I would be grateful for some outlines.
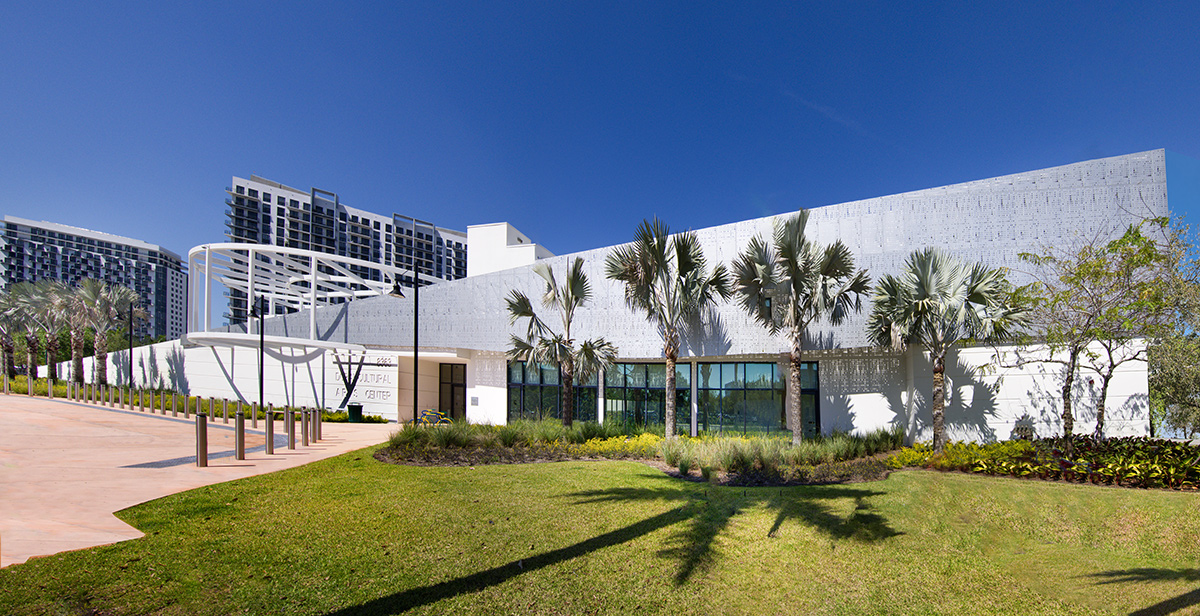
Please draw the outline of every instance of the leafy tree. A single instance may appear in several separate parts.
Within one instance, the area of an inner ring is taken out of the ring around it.
[[[752,238],[733,266],[736,294],[742,307],[761,325],[774,334],[784,333],[790,343],[789,362],[789,388],[791,392],[787,410],[793,443],[799,443],[803,435],[799,390],[804,337],[810,324],[826,319],[833,325],[838,325],[852,312],[861,311],[861,297],[869,291],[870,281],[865,270],[855,271],[853,254],[840,240],[826,247],[810,241],[804,233],[810,212],[802,210],[796,214],[775,224],[770,244],[758,236]]]
[[[1034,265],[1036,282],[1031,291],[1033,324],[1036,335],[1050,347],[1050,356],[1033,361],[1063,365],[1062,396],[1064,437],[1074,432],[1073,390],[1076,374],[1081,367],[1099,375],[1100,391],[1097,401],[1095,436],[1101,439],[1104,434],[1107,392],[1117,369],[1128,362],[1147,360],[1147,346],[1133,342],[1137,339],[1159,340],[1170,332],[1174,307],[1168,290],[1176,261],[1167,233],[1162,241],[1143,233],[1144,226],[1166,233],[1166,219],[1152,219],[1141,224],[1129,226],[1121,237],[1109,241],[1095,240],[1071,251],[1047,251],[1042,254],[1021,253],[1021,259]],[[1088,350],[1091,343],[1098,343],[1100,351]]]
[[[1151,436],[1159,435],[1164,425],[1192,436],[1200,431],[1200,312],[1200,260],[1197,255],[1195,242],[1190,241],[1188,228],[1181,224],[1171,228],[1166,246],[1170,259],[1175,265],[1171,276],[1163,275],[1167,297],[1174,310],[1172,323],[1166,335],[1151,343],[1147,351],[1151,405]]]
[[[935,450],[941,452],[946,442],[944,423],[945,359],[948,351],[961,342],[973,340],[987,342],[1011,339],[1026,320],[1026,308],[1020,305],[1002,269],[989,268],[981,263],[967,263],[932,247],[912,252],[899,276],[887,275],[880,278],[875,288],[872,310],[868,318],[867,334],[873,345],[901,350],[913,344],[922,346],[931,356],[933,375],[932,412]]]
[[[574,417],[574,383],[577,378],[583,379],[614,363],[617,355],[616,347],[602,338],[590,339],[577,344],[571,332],[576,310],[585,305],[591,298],[591,286],[582,269],[583,260],[577,257],[572,263],[561,286],[557,282],[551,267],[543,262],[534,265],[533,271],[545,281],[545,289],[541,299],[542,306],[558,313],[561,329],[557,332],[544,320],[537,315],[529,298],[521,291],[513,290],[507,300],[511,325],[522,319],[528,319],[526,337],[512,336],[508,355],[511,360],[556,365],[561,373],[561,404],[563,426],[571,427]]]
[[[702,249],[694,233],[688,232],[671,235],[665,222],[656,218],[651,221],[643,221],[637,229],[633,243],[617,247],[605,260],[607,278],[624,283],[625,303],[633,310],[642,312],[655,327],[662,341],[665,360],[665,400],[664,417],[666,438],[674,438],[676,425],[676,367],[681,341],[681,331],[719,298],[727,298],[730,293],[727,271],[723,264],[717,264],[710,273]]]

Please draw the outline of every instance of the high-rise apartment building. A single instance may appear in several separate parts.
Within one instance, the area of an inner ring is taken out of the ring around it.
[[[335,193],[314,188],[306,192],[251,174],[249,179],[234,177],[227,191],[227,238],[232,242],[264,244],[317,251],[417,271],[427,284],[430,279],[453,280],[465,277],[467,273],[467,236],[465,232],[442,228],[431,223],[398,214],[382,215],[343,205]],[[231,324],[244,323],[247,313],[247,299],[242,292],[229,291],[229,320]],[[379,272],[363,268],[356,275],[377,279]],[[401,276],[401,284],[413,286],[412,276]]]
[[[0,289],[7,291],[11,285],[25,281],[58,280],[73,286],[86,277],[131,288],[139,295],[150,320],[135,328],[138,335],[164,336],[174,340],[186,332],[186,271],[180,256],[160,246],[129,238],[61,224],[4,216],[0,226]]]

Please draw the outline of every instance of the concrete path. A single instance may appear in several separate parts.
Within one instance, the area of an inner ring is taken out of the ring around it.
[[[233,418],[227,426],[220,417],[209,423],[209,467],[195,467],[195,425],[193,420],[71,402],[0,394],[0,567],[23,562],[32,557],[107,544],[139,537],[143,534],[115,517],[113,512],[180,491],[297,466],[386,441],[396,424],[323,424],[323,440],[303,448],[298,434],[296,450],[287,450],[282,421],[275,424],[276,455],[265,455],[262,420],[256,433],[246,421],[246,460],[234,459]]]

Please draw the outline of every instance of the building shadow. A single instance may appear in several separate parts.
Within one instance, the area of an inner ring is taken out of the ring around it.
[[[1108,571],[1092,574],[1088,577],[1100,579],[1097,584],[1138,583],[1161,581],[1173,581],[1200,582],[1200,569],[1174,569],[1137,568],[1133,569]],[[1131,612],[1129,616],[1160,616],[1174,613],[1200,604],[1200,586],[1198,588],[1147,607]]]
[[[676,505],[667,511],[564,547],[435,584],[406,590],[329,613],[326,616],[350,616],[400,613],[460,595],[474,593],[503,583],[518,576],[640,538],[662,529],[677,526],[676,532],[667,540],[668,546],[658,553],[661,557],[678,560],[679,564],[674,580],[677,585],[686,584],[695,574],[708,568],[719,558],[715,541],[738,514],[751,507],[765,506],[776,511],[776,519],[767,536],[773,537],[790,520],[817,529],[833,539],[875,542],[899,535],[882,516],[872,511],[867,499],[884,493],[869,489],[832,486],[802,486],[783,489],[761,488],[742,489],[669,485],[679,481],[663,475],[661,488],[616,488],[578,492],[567,496],[577,504],[620,502],[662,502]],[[829,503],[835,499],[855,499],[855,508],[849,517],[838,515]]]

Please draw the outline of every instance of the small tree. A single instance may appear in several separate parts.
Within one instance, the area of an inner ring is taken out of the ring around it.
[[[703,310],[729,295],[728,275],[723,264],[718,264],[709,273],[704,255],[694,233],[688,232],[671,235],[666,224],[656,218],[652,221],[643,221],[636,232],[634,242],[618,247],[605,259],[607,278],[624,283],[626,304],[633,310],[642,312],[655,327],[663,344],[665,364],[664,428],[667,439],[675,438],[676,410],[676,367],[681,341],[681,332],[691,320],[700,316]]]
[[[1032,322],[1037,336],[1049,346],[1051,356],[1034,361],[1063,365],[1062,412],[1064,438],[1074,433],[1073,389],[1077,371],[1082,368],[1095,373],[1100,379],[1100,392],[1097,399],[1095,437],[1104,437],[1107,392],[1117,369],[1128,362],[1147,360],[1147,346],[1133,342],[1138,339],[1153,340],[1164,338],[1170,331],[1175,310],[1169,289],[1177,262],[1164,218],[1129,226],[1121,237],[1107,242],[1098,239],[1070,252],[1048,251],[1042,254],[1021,253],[1021,259],[1035,266],[1036,283],[1032,289]],[[1146,224],[1164,234],[1162,242],[1144,234],[1142,227]],[[1088,350],[1091,343],[1098,343],[1100,351]]]
[[[545,290],[541,299],[542,306],[558,313],[561,329],[557,332],[544,320],[537,315],[529,298],[521,291],[513,290],[507,301],[510,323],[514,324],[521,319],[528,319],[526,337],[512,336],[508,355],[511,360],[555,365],[561,371],[561,404],[563,426],[571,427],[574,417],[574,384],[577,378],[583,379],[614,363],[617,355],[616,347],[602,338],[591,339],[577,344],[571,332],[576,310],[585,305],[591,298],[590,283],[582,270],[583,259],[575,258],[561,287],[557,282],[550,266],[543,262],[534,265],[532,270],[545,281]]]
[[[802,440],[800,381],[804,337],[810,324],[826,319],[833,325],[838,325],[852,312],[861,311],[861,296],[869,292],[870,282],[865,270],[855,271],[853,253],[839,241],[827,246],[821,246],[809,240],[804,233],[810,213],[802,211],[775,224],[771,244],[755,236],[734,264],[735,291],[742,307],[761,325],[773,334],[783,333],[790,344],[789,361],[790,365],[788,415],[793,443],[797,444]]]
[[[873,345],[901,350],[910,345],[919,344],[931,355],[933,373],[932,412],[935,451],[941,452],[945,445],[944,411],[945,359],[948,351],[963,341],[972,340],[987,342],[1011,339],[1025,321],[1026,309],[1013,302],[1014,295],[1002,269],[989,268],[981,263],[970,264],[932,248],[912,252],[899,276],[885,275],[877,283],[867,327],[868,336]]]

